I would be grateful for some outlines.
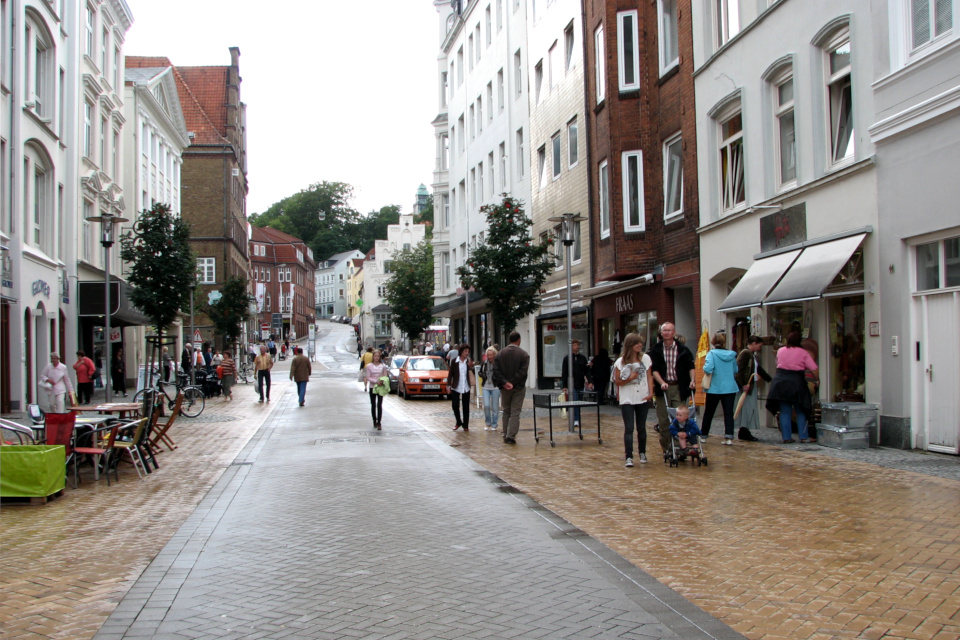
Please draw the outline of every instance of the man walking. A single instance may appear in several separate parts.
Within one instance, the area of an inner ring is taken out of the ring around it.
[[[573,380],[574,388],[572,396],[568,394],[569,390],[566,385],[569,383],[569,356],[564,356],[562,363],[562,382],[564,386],[563,391],[568,400],[575,401],[581,399],[585,387],[593,388],[589,380],[588,366],[588,362],[585,356],[579,352],[581,344],[580,340],[574,339],[571,345],[573,356]],[[580,427],[580,407],[574,407],[574,427]]]
[[[671,437],[669,430],[670,420],[667,411],[668,407],[676,408],[686,403],[695,388],[695,361],[691,350],[676,340],[675,324],[666,321],[660,328],[661,340],[648,353],[652,362],[652,374],[654,381],[654,393],[657,399],[656,406],[659,429],[660,443],[664,453],[670,451]]]
[[[529,354],[520,348],[521,334],[514,330],[509,336],[508,340],[509,344],[499,353],[494,361],[493,373],[492,377],[495,385],[501,389],[501,397],[503,410],[502,419],[504,434],[503,438],[505,444],[516,444],[516,436],[519,430],[520,413],[525,395],[525,387],[530,359]]]
[[[266,395],[266,401],[270,402],[270,390],[271,382],[270,371],[274,364],[274,360],[269,354],[266,346],[261,346],[260,350],[260,354],[255,360],[255,367],[260,398],[259,403],[264,403],[264,395]]]
[[[305,401],[305,394],[308,380],[312,372],[312,367],[308,358],[304,356],[302,348],[294,347],[296,354],[291,362],[290,373],[290,379],[296,381],[299,400],[299,406],[303,408]]]
[[[189,376],[192,369],[193,354],[190,343],[185,343],[181,356],[181,368],[184,374]]]
[[[456,422],[453,431],[462,427],[464,432],[469,432],[469,414],[471,390],[475,380],[475,375],[473,370],[474,364],[470,357],[470,348],[467,344],[463,344],[456,350],[450,352],[459,354],[451,363],[449,378],[449,385],[453,411]]]

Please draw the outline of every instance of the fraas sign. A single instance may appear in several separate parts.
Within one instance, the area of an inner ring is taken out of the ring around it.
[[[620,313],[632,311],[634,308],[634,304],[633,293],[621,295],[616,297],[615,302],[616,312]]]

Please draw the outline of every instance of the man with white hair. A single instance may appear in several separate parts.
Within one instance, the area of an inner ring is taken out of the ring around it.
[[[61,361],[58,353],[54,352],[50,354],[51,362],[42,371],[39,379],[40,385],[47,393],[49,400],[49,411],[53,413],[66,413],[65,399],[66,393],[73,393],[74,391],[67,367]]]

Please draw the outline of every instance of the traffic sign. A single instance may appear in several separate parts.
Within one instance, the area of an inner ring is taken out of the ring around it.
[[[200,330],[195,330],[194,334],[193,335],[193,342],[197,343],[201,343],[203,340]]]

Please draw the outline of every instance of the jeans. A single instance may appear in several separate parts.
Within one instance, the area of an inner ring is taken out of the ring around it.
[[[795,406],[791,403],[780,400],[779,420],[782,437],[784,441],[792,439],[792,413]],[[799,436],[800,440],[805,440],[809,439],[807,417],[803,411],[797,408],[797,420]]]
[[[383,396],[372,391],[372,389],[368,392],[370,397],[372,419],[375,425],[381,423],[382,419],[382,412]]]
[[[298,392],[299,404],[303,405],[305,401],[305,396],[307,384],[307,381],[296,381]]]
[[[713,394],[707,393],[703,421],[701,425],[701,431],[703,436],[709,436],[712,420],[719,403],[722,407],[724,418],[725,434],[725,438],[734,438],[734,418],[733,416],[736,393],[722,394]]]
[[[257,376],[260,387],[260,401],[264,401],[264,394],[266,394],[266,399],[270,400],[270,393],[271,379],[269,370],[261,370],[257,372]]]
[[[461,393],[451,390],[452,407],[457,427],[462,426],[465,431],[469,429],[470,392]],[[462,406],[462,415],[461,412],[461,404]]]
[[[624,436],[625,458],[633,458],[633,432],[636,427],[638,438],[638,453],[645,454],[647,437],[646,428],[646,422],[649,405],[648,403],[640,404],[622,404],[620,407],[624,424]]]
[[[584,389],[568,389],[568,401],[577,401],[581,399]],[[578,406],[573,409],[574,421],[579,424],[581,418],[580,409]]]
[[[500,402],[501,390],[495,387],[491,389],[483,388],[482,392],[484,411],[485,423],[495,429],[497,428],[499,419]]]

